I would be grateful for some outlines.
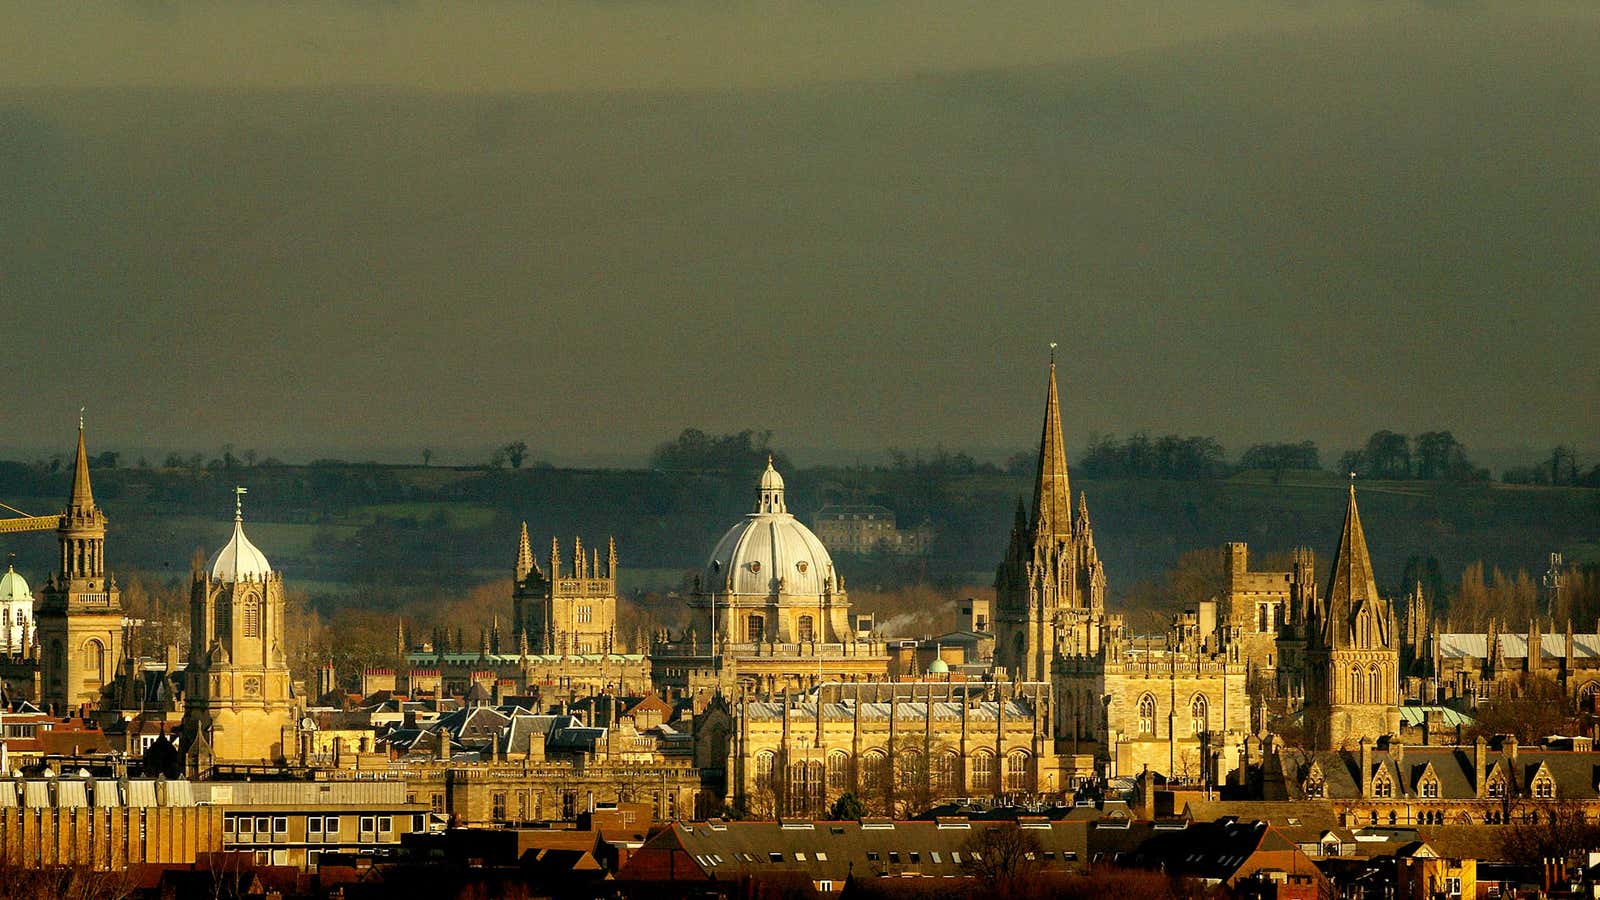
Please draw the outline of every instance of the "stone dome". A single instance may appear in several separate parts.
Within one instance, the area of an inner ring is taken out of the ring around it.
[[[769,461],[760,479],[756,509],[730,528],[718,542],[706,564],[703,581],[704,590],[720,595],[726,594],[751,596],[794,595],[820,595],[835,589],[833,563],[826,548],[813,532],[786,510],[783,479]]]
[[[244,580],[262,580],[272,572],[271,565],[263,553],[249,541],[242,528],[242,518],[236,515],[234,531],[230,539],[209,561],[210,577],[214,580],[226,582],[236,582]]]
[[[941,658],[935,658],[929,665],[927,669],[927,674],[949,674],[949,665]]]
[[[8,570],[4,576],[0,576],[0,603],[19,601],[28,601],[33,600],[28,582],[9,565]]]

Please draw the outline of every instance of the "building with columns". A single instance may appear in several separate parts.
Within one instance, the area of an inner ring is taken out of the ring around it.
[[[43,704],[62,710],[83,706],[96,708],[122,654],[124,620],[120,594],[115,579],[106,571],[104,555],[107,517],[94,501],[83,426],[80,420],[71,492],[57,529],[60,550],[57,568],[40,588],[35,611],[35,624],[40,651],[40,696]]]
[[[0,577],[0,659],[15,656],[24,656],[33,639],[34,598],[28,583],[23,576],[15,571],[14,565],[8,565],[6,573]]]

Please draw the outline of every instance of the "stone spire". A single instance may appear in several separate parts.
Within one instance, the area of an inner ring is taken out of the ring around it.
[[[1046,408],[1041,438],[1039,460],[1034,493],[1032,522],[1035,543],[1054,538],[1064,541],[1071,533],[1071,495],[1062,430],[1055,364],[1053,354],[1050,365]]]
[[[515,568],[515,580],[520,582],[526,579],[530,573],[537,569],[537,564],[533,555],[526,521],[521,524],[519,543]]]
[[[1352,614],[1365,603],[1378,603],[1380,599],[1376,586],[1368,549],[1359,515],[1353,482],[1350,487],[1346,515],[1329,582],[1325,600],[1326,618],[1322,625],[1325,642],[1332,647],[1336,641],[1342,644],[1348,636]]]
[[[69,514],[82,515],[93,509],[94,505],[86,447],[83,418],[80,416],[72,489],[68,505]]]

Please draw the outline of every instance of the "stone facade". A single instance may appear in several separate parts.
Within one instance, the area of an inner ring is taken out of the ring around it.
[[[107,518],[93,499],[83,428],[80,423],[71,494],[58,531],[60,551],[58,568],[39,590],[35,619],[41,653],[41,698],[44,704],[62,710],[81,706],[98,707],[103,689],[113,680],[115,667],[122,654],[124,622],[119,590],[113,577],[106,572],[104,555]]]
[[[603,562],[597,549],[586,554],[581,538],[574,541],[572,566],[565,567],[558,543],[552,538],[548,574],[540,567],[532,552],[525,522],[522,527],[514,576],[513,603],[514,637],[522,651],[539,655],[607,655],[625,650],[618,638],[616,615],[617,599],[617,553],[614,539],[610,541]]]
[[[295,754],[294,730],[300,701],[292,695],[285,646],[283,579],[244,536],[241,514],[236,514],[234,536],[206,567],[196,567],[191,574],[190,647],[185,674],[185,714],[181,734],[192,771],[202,771],[212,763],[279,762]]]
[[[806,695],[788,693],[715,701],[695,722],[695,762],[707,775],[712,799],[757,816],[823,816],[841,795],[852,792],[876,814],[910,816],[942,801],[963,797],[1012,798],[1058,793],[1071,787],[1056,754],[1050,731],[1050,690],[1046,685],[1008,686],[900,682],[891,684],[834,685]]]

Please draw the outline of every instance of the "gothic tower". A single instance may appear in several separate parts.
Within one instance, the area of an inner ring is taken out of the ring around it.
[[[1105,577],[1094,543],[1084,496],[1074,518],[1061,421],[1055,364],[1052,358],[1031,516],[1019,501],[1006,557],[996,571],[995,662],[1017,680],[1048,680],[1056,653],[1089,656],[1098,653],[1104,606]]]
[[[35,622],[41,651],[41,694],[43,702],[63,710],[83,704],[98,705],[102,689],[112,680],[117,660],[122,656],[123,613],[116,581],[106,573],[103,556],[107,519],[93,499],[83,425],[80,421],[71,495],[58,527],[60,550],[58,566],[39,592]]]
[[[296,711],[284,645],[284,587],[281,573],[273,571],[266,557],[247,538],[242,527],[242,511],[237,503],[232,538],[201,568],[193,570],[191,590],[191,641],[185,678],[187,687],[182,746],[192,752],[206,747],[215,761],[249,763],[279,761],[294,750],[292,733]],[[191,752],[191,767],[197,765]]]
[[[1378,593],[1352,484],[1343,528],[1324,598],[1313,606],[1314,614],[1308,622],[1306,658],[1307,678],[1304,719],[1311,749],[1335,749],[1364,737],[1370,740],[1398,732],[1398,680],[1400,635],[1392,605]]]
[[[587,555],[580,538],[575,540],[571,570],[566,572],[558,543],[552,539],[548,575],[539,566],[531,550],[526,524],[523,522],[514,574],[513,599],[513,636],[519,648],[525,643],[532,653],[546,655],[610,654],[623,652],[616,635],[616,578],[618,559],[614,538],[610,541],[604,559],[597,548]]]

